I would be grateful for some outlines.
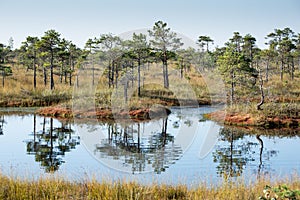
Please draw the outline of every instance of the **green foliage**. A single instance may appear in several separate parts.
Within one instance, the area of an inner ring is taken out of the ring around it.
[[[157,21],[153,27],[151,31],[150,29],[148,32],[151,38],[150,42],[155,51],[158,58],[160,58],[163,63],[163,69],[164,87],[167,88],[169,87],[168,66],[168,60],[173,57],[175,57],[173,52],[180,48],[183,44],[181,41],[181,38],[177,37],[176,33],[171,31],[171,29],[167,27],[167,23],[165,23],[161,21]]]
[[[206,50],[208,53],[209,49],[209,43],[213,43],[213,40],[208,36],[199,36],[198,41],[197,41],[200,47],[203,49],[204,46],[206,46]]]
[[[264,195],[259,197],[260,200],[282,200],[286,199],[291,200],[296,200],[300,198],[300,190],[295,190],[291,189],[285,184],[274,187],[272,187],[268,185],[265,186],[263,191]]]
[[[177,69],[179,77],[193,82],[193,70],[203,72],[220,72],[232,103],[243,102],[243,103],[257,101],[262,87],[265,92],[265,99],[279,99],[278,102],[283,102],[287,99],[295,102],[299,102],[299,87],[294,86],[299,79],[300,51],[300,34],[295,34],[290,28],[276,29],[266,37],[269,49],[261,50],[255,46],[256,38],[249,34],[243,36],[238,32],[234,32],[232,37],[226,42],[224,47],[212,49],[208,46],[214,42],[209,35],[200,35],[196,42],[203,50],[191,48],[182,49],[183,43],[176,33],[171,30],[166,22],[157,21],[147,34],[135,34],[128,40],[124,40],[110,33],[106,34],[100,34],[99,38],[88,39],[85,48],[81,49],[61,36],[57,31],[53,30],[46,31],[42,37],[28,36],[20,48],[13,51],[11,47],[0,43],[0,61],[1,65],[0,72],[3,76],[3,82],[21,81],[18,67],[26,67],[26,76],[33,77],[34,89],[47,85],[50,78],[50,88],[54,89],[54,82],[59,88],[58,80],[62,84],[72,86],[75,82],[78,87],[86,80],[81,80],[77,69],[85,70],[88,75],[92,74],[92,84],[98,83],[97,75],[102,74],[106,80],[101,80],[101,84],[105,84],[110,88],[116,88],[120,86],[127,90],[130,82],[131,87],[142,86],[145,80],[145,70],[147,63],[149,72],[153,62],[161,68],[155,69],[159,72],[158,77],[162,74],[164,87],[168,90],[170,73],[168,67]],[[199,99],[209,99],[209,93],[199,90],[207,90],[196,83],[190,83],[196,92]],[[126,83],[120,82],[119,78],[130,72],[130,80]],[[280,73],[282,80],[285,74],[289,74],[290,80],[275,81]],[[5,84],[5,94],[12,89],[7,85],[16,85],[12,84]],[[110,102],[109,98],[105,100],[106,95],[97,102]],[[142,91],[138,91],[138,97],[142,98]],[[14,63],[20,64],[14,69]],[[5,76],[11,76],[14,71],[13,75],[5,80]],[[173,83],[177,81],[173,78]]]
[[[9,76],[11,76],[13,74],[12,70],[10,66],[0,65],[0,75]]]
[[[239,35],[236,31],[233,38],[227,43],[227,48],[226,48],[224,53],[219,56],[218,57],[217,61],[218,69],[221,73],[226,84],[226,86],[230,88],[230,99],[231,103],[233,103],[235,99],[236,91],[236,87],[240,85],[241,86],[246,83],[250,81],[251,81],[251,77],[255,76],[256,72],[256,70],[255,69],[251,67],[250,62],[251,60],[245,56],[243,52],[241,50],[240,44],[242,39],[240,35]]]
[[[151,38],[152,37],[153,39],[149,41],[152,43],[153,47],[163,52],[168,51],[166,50],[174,51],[183,45],[182,41],[181,43],[181,38],[178,38],[176,33],[171,31],[171,29],[167,27],[167,23],[161,21],[157,21],[153,27],[153,29],[148,31]]]

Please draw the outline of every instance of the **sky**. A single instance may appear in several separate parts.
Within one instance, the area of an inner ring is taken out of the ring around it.
[[[265,48],[265,36],[276,28],[283,28],[288,27],[297,33],[300,33],[300,0],[183,0],[81,0],[0,0],[0,42],[7,45],[10,37],[14,39],[14,48],[18,48],[27,36],[42,36],[44,32],[50,29],[54,29],[60,33],[62,37],[72,41],[82,49],[88,38],[100,37],[100,34],[111,33],[118,35],[122,33],[139,29],[151,29],[156,21],[161,20],[167,23],[171,30],[184,35],[196,42],[197,38],[201,35],[208,35],[215,41],[214,46],[223,46],[233,34],[236,30],[243,35],[249,33],[256,38],[258,47]]]

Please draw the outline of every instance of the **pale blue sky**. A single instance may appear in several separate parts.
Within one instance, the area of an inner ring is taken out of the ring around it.
[[[264,37],[275,28],[280,28],[289,27],[296,32],[300,33],[300,0],[209,0],[205,1],[199,0],[153,0],[149,1],[135,0],[0,0],[0,43],[7,44],[10,37],[13,37],[15,47],[19,47],[21,43],[28,35],[35,36],[42,36],[45,31],[50,29],[54,29],[61,33],[63,37],[72,41],[80,47],[83,47],[88,38],[99,37],[100,34],[110,32],[117,35],[132,30],[144,28],[151,28],[156,20],[166,21],[171,29],[187,36],[196,41],[199,35],[210,35],[215,41],[215,45],[221,46],[232,36],[234,31],[239,31],[242,35],[249,33],[256,37],[258,45],[262,48],[265,41]]]

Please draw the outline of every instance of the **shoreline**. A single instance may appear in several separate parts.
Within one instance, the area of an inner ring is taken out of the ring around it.
[[[133,108],[129,110],[121,110],[117,113],[114,113],[111,108],[97,107],[93,109],[72,110],[71,106],[67,103],[56,104],[44,107],[25,106],[16,106],[0,107],[0,113],[30,113],[48,117],[52,117],[62,119],[70,119],[74,118],[79,119],[91,119],[108,120],[108,121],[116,119],[129,119],[137,121],[149,120],[154,118],[167,117],[172,111],[167,107],[174,106],[179,106],[176,104],[164,101],[164,106],[157,106],[153,108],[145,107],[142,106],[137,108]],[[285,116],[277,117],[266,116],[262,113],[259,115],[254,115],[250,113],[232,112],[227,112],[224,110],[218,110],[214,112],[203,114],[203,118],[227,125],[238,127],[254,127],[268,129],[276,129],[280,128],[299,129],[300,127],[300,117],[289,117]],[[207,103],[203,102],[198,104],[201,106],[211,106]]]
[[[167,107],[176,106],[184,106],[195,105],[196,102],[199,105],[209,105],[212,103],[207,100],[199,99],[195,102],[194,100],[186,99],[180,99],[166,98],[160,99],[157,97],[152,98],[160,100],[154,103],[160,105],[155,107],[143,106],[143,105],[132,108],[128,110],[121,110],[117,113],[114,113],[111,108],[107,107],[103,107],[87,108],[83,109],[73,110],[71,104],[70,99],[28,99],[4,100],[0,101],[0,113],[4,110],[14,110],[11,112],[17,113],[22,113],[22,109],[27,110],[35,110],[31,112],[44,116],[65,119],[70,119],[74,118],[83,119],[98,119],[102,120],[125,119],[130,119],[140,121],[167,116],[171,113],[170,109]],[[11,111],[4,111],[5,112],[9,112]]]
[[[171,112],[169,108],[162,106],[157,107],[153,109],[147,108],[139,108],[127,111],[123,110],[119,113],[115,113],[109,108],[100,108],[80,110],[72,110],[71,108],[59,106],[53,106],[49,107],[44,107],[37,110],[36,113],[43,116],[51,117],[68,119],[72,118],[81,119],[96,119],[105,120],[122,119],[145,120],[161,117],[168,116]]]
[[[257,117],[258,116],[253,116],[251,113],[247,114],[232,112],[227,113],[227,112],[223,110],[219,110],[211,113],[205,114],[204,115],[205,118],[211,120],[221,123],[225,125],[241,127],[259,127],[267,129],[284,128],[299,128],[300,122],[300,118],[280,117],[272,117],[261,115]]]

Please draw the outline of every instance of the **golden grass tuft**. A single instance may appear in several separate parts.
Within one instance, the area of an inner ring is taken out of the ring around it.
[[[229,182],[225,182],[216,186],[208,186],[205,184],[201,184],[195,187],[190,188],[185,185],[180,185],[172,186],[164,184],[160,184],[144,185],[134,182],[119,181],[113,182],[107,181],[99,182],[93,179],[79,182],[75,182],[68,181],[62,178],[52,177],[53,178],[46,177],[33,180],[22,179],[15,177],[8,177],[0,174],[0,199],[12,199],[14,200],[25,199],[107,199],[115,200],[116,199],[129,200],[144,199],[148,200],[191,199],[195,200],[200,199],[216,200],[233,199],[258,199],[259,196],[263,195],[263,190],[266,185],[275,186],[285,184],[292,190],[299,190],[300,186],[300,180],[298,176],[293,178],[274,182],[271,183],[269,179],[265,179],[263,178],[253,183],[245,183],[245,181]]]

